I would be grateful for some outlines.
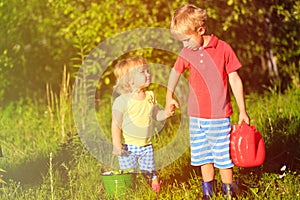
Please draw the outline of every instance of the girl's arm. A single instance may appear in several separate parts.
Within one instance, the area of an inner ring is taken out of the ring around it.
[[[242,81],[240,77],[236,71],[234,72],[233,72],[228,75],[229,77],[229,82],[234,96],[238,106],[239,110],[239,119],[238,124],[242,124],[244,122],[248,124],[250,124],[250,119],[246,111],[246,108],[244,98],[244,94]]]
[[[112,154],[119,156],[122,154],[122,129],[121,131],[122,116],[123,116],[121,112],[113,110],[112,113],[112,117],[111,130],[112,134],[113,150]]]
[[[167,107],[163,110],[161,109],[157,106],[155,106],[156,112],[157,113],[156,116],[156,120],[158,121],[162,121],[168,118],[169,117],[173,116],[175,112],[175,107],[179,107],[178,103],[173,99],[171,99],[169,105],[169,107]]]

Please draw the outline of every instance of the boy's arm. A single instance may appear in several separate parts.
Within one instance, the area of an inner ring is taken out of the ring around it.
[[[122,118],[122,113],[118,111],[113,110],[112,113],[112,117],[111,130],[112,134],[113,150],[112,154],[119,156],[122,154],[122,140],[121,142],[122,134],[121,128]]]
[[[232,91],[237,103],[239,110],[239,119],[238,124],[242,124],[244,122],[248,124],[250,124],[250,119],[246,111],[246,108],[244,98],[244,94],[242,81],[240,77],[236,71],[235,72],[231,72],[228,76],[229,76],[229,81]]]
[[[172,116],[174,113],[175,107],[178,108],[179,108],[179,105],[177,101],[173,99],[173,95],[178,82],[181,74],[177,72],[174,68],[172,68],[169,77],[167,90],[166,97],[166,105],[165,110],[167,114],[168,115]]]

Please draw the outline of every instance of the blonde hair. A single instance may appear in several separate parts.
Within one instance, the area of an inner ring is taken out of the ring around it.
[[[172,36],[176,39],[178,39],[179,35],[189,34],[193,34],[194,33],[201,27],[205,28],[205,30],[207,29],[206,24],[207,18],[207,14],[205,10],[197,7],[191,4],[187,4],[177,9],[174,14],[172,18],[170,28]]]
[[[114,87],[117,93],[123,94],[132,92],[131,83],[131,75],[130,71],[134,68],[141,67],[139,66],[147,65],[147,63],[145,59],[138,57],[132,57],[130,58],[129,58],[122,60],[116,64],[114,72],[115,78],[116,76],[117,81],[116,85]]]

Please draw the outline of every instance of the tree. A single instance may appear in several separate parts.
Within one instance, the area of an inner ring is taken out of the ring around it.
[[[273,0],[261,1],[257,0],[197,1],[167,1],[133,0],[117,1],[104,0],[100,2],[93,0],[77,0],[73,1],[61,0],[47,0],[43,1],[33,0],[29,3],[24,0],[2,0],[0,4],[0,68],[0,101],[12,99],[17,99],[21,97],[39,98],[44,96],[46,82],[52,84],[55,91],[58,89],[65,64],[70,72],[75,74],[87,55],[102,42],[120,33],[138,28],[153,27],[169,28],[170,18],[178,7],[189,2],[206,9],[209,16],[209,30],[220,38],[231,44],[245,67],[241,69],[241,74],[245,79],[246,88],[257,91],[261,89],[263,84],[270,85],[275,80],[280,83],[285,83],[284,88],[291,82],[299,85],[299,33],[300,3],[296,0],[285,0],[281,1]],[[150,61],[172,66],[177,56],[154,49],[145,49],[134,52]],[[108,70],[104,78],[109,81],[113,79],[111,70]]]
[[[227,16],[222,24],[225,35],[228,34],[227,40],[235,47],[243,63],[249,69],[244,71],[244,76],[251,77],[252,83],[248,82],[250,88],[254,82],[259,84],[255,87],[258,88],[263,84],[268,84],[275,80],[279,81],[282,87],[286,88],[295,72],[299,72],[299,45],[299,30],[300,25],[299,18],[299,1],[279,1],[270,0],[266,1],[234,0],[227,0],[228,8],[220,16]]]
[[[52,82],[58,77],[62,70],[63,64],[60,65],[61,70],[57,70],[53,68],[57,63],[61,63],[69,59],[68,56],[68,51],[64,51],[66,42],[60,39],[56,32],[57,29],[56,24],[53,20],[51,10],[49,10],[49,4],[36,0],[32,0],[30,4],[26,1],[13,0],[9,1],[3,0],[0,5],[0,11],[1,26],[0,33],[0,50],[7,63],[0,62],[5,84],[2,90],[5,96],[6,101],[13,99],[17,99],[21,97],[39,98],[45,93],[45,82]],[[10,67],[5,67],[6,64]],[[61,56],[58,56],[60,52]]]

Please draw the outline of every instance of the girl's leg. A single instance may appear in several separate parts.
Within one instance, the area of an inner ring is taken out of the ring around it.
[[[154,190],[159,193],[160,191],[161,184],[162,182],[157,175],[155,171],[149,171],[141,170],[141,172],[146,181],[152,188]]]
[[[152,189],[158,193],[160,193],[162,181],[160,179],[159,181],[158,175],[157,177],[156,175],[152,177],[152,181],[151,185]]]
[[[156,175],[154,160],[154,153],[152,145],[147,145],[149,146],[141,147],[141,153],[138,159],[139,166],[141,171],[143,172],[143,171],[150,175],[150,181],[149,181],[152,188],[154,190],[159,193],[160,192],[161,184],[162,181],[160,181],[157,174]]]
[[[130,151],[131,153],[125,155],[119,156],[118,157],[120,169],[122,170],[126,169],[127,170],[131,170],[133,169],[135,173],[137,169],[137,165],[135,153],[134,149],[130,149]],[[123,149],[124,149],[129,152],[128,149],[128,145],[124,144],[123,145]]]

